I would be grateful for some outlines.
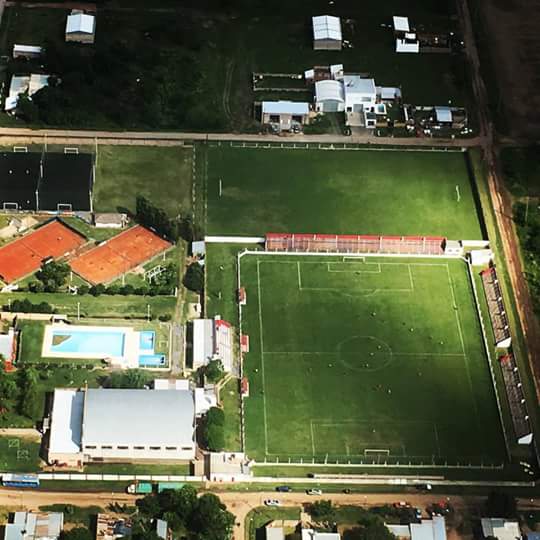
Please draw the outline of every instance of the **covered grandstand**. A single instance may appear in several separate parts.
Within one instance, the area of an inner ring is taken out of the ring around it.
[[[61,222],[55,219],[24,236],[0,248],[0,278],[7,283],[12,283],[37,271],[45,260],[52,258],[54,259],[68,256],[81,246],[86,243],[86,238]]]
[[[171,243],[163,239],[144,227],[138,225],[123,232],[69,262],[72,270],[85,280],[91,284],[108,283],[148,261],[172,247]]]
[[[93,155],[89,154],[55,153],[45,153],[43,161],[42,176],[40,180],[38,193],[39,197],[37,209],[47,211],[92,211],[92,193],[94,177]]]
[[[508,400],[512,421],[518,444],[530,444],[532,441],[532,432],[524,394],[518,368],[512,352],[500,358],[500,361],[506,393]]]
[[[482,280],[489,311],[492,327],[494,334],[496,347],[507,348],[511,345],[511,338],[509,324],[504,305],[502,294],[495,267],[491,267],[481,272]]]
[[[267,233],[265,246],[267,251],[303,252],[324,253],[365,253],[425,255],[443,255],[446,242],[446,237],[400,236],[348,235],[316,234],[295,234]]]
[[[35,211],[37,208],[37,193],[40,171],[41,154],[37,153],[3,152],[0,155],[0,202],[2,210],[14,210]]]

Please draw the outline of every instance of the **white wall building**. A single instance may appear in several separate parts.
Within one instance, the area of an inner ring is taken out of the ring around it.
[[[48,461],[75,466],[94,461],[117,462],[136,462],[185,461],[195,458],[195,414],[194,393],[189,390],[92,389],[82,390],[56,389],[54,395],[48,451]]]

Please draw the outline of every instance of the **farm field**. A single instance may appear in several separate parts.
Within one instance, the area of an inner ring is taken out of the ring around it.
[[[477,212],[473,190],[466,163],[466,154],[459,152],[423,152],[360,150],[343,151],[233,147],[228,142],[222,146],[209,147],[206,154],[208,163],[205,179],[205,191],[207,198],[206,234],[261,235],[270,232],[443,236],[453,239],[480,239],[484,236]]]
[[[276,256],[244,255],[241,259],[241,280],[247,291],[247,304],[242,311],[242,332],[250,336],[250,352],[245,356],[244,371],[250,382],[250,397],[245,400],[246,439],[247,453],[258,460],[322,460],[378,461],[444,464],[448,463],[501,464],[505,461],[504,440],[469,280],[464,262],[454,260]]]

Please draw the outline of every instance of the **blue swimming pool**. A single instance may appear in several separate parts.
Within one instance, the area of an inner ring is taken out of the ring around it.
[[[139,349],[142,351],[149,351],[153,352],[155,345],[155,331],[141,331],[139,334]]]
[[[139,355],[139,367],[161,367],[165,365],[166,361],[164,355],[160,354],[154,354],[150,355]]]
[[[96,358],[105,357],[118,357],[123,356],[124,352],[125,332],[116,330],[93,330],[85,331],[77,330],[64,329],[52,331],[52,339],[51,352],[58,353],[82,353],[95,355]]]

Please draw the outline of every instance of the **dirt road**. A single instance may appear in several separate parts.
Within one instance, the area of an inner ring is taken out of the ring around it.
[[[426,494],[409,494],[405,496],[389,494],[324,494],[319,497],[312,497],[304,493],[248,492],[236,492],[228,491],[216,493],[236,517],[236,523],[234,535],[235,540],[244,540],[245,530],[245,520],[249,511],[262,506],[265,499],[271,498],[278,499],[284,506],[301,506],[319,499],[328,499],[337,505],[351,505],[374,506],[385,504],[391,504],[404,497],[410,504],[423,509],[431,503],[446,498],[454,508],[474,513],[481,508],[485,497],[473,496],[449,496]],[[132,505],[137,497],[120,493],[88,493],[32,491],[0,489],[0,506],[7,506],[15,509],[23,507],[32,510],[36,510],[41,506],[60,502],[80,506],[98,506],[105,508],[111,503],[127,504]],[[540,499],[518,499],[518,506],[522,509],[540,509]]]

